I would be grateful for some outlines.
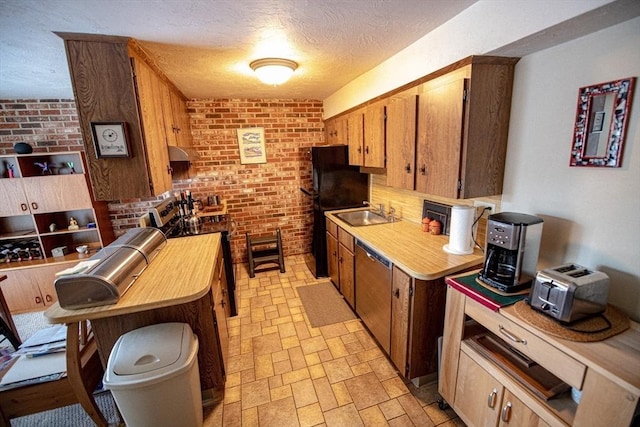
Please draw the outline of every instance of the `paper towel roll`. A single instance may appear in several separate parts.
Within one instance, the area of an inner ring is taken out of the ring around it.
[[[449,244],[445,245],[443,248],[446,252],[454,254],[471,254],[473,251],[473,242],[471,233],[474,219],[474,207],[458,205],[451,208],[451,220]]]

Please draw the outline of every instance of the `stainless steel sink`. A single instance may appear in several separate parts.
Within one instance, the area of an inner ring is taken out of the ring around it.
[[[340,213],[336,214],[337,217],[352,226],[355,227],[372,225],[390,223],[389,219],[383,216],[368,210],[363,210],[359,211],[356,211]]]

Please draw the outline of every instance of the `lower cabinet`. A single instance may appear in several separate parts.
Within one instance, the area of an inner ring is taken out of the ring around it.
[[[392,274],[391,333],[391,339],[390,358],[398,370],[402,373],[405,378],[410,379],[433,375],[437,372],[437,340],[442,335],[444,318],[446,289],[443,278],[427,281],[414,278],[394,265]]]
[[[463,352],[460,355],[458,384],[455,399],[456,412],[465,419],[474,420],[478,425],[487,426],[498,426],[539,427],[550,426],[539,417],[498,381]]]
[[[56,273],[74,265],[77,262],[70,262],[66,263],[58,263],[50,265],[44,265],[21,269],[14,269],[3,272],[8,277],[0,285],[7,304],[10,311],[15,314],[34,311],[41,311],[54,304],[57,300],[54,283]]]
[[[217,259],[214,275],[214,282],[212,287],[214,316],[214,320],[216,327],[223,366],[227,365],[229,338],[227,326],[227,318],[229,315],[229,308],[226,276],[222,256]]]
[[[340,292],[351,307],[355,309],[355,267],[354,240],[353,236],[333,222],[327,219],[327,252],[329,276],[336,287]]]
[[[640,342],[640,332],[632,328],[607,340],[590,343],[573,342],[552,337],[529,325],[517,315],[513,306],[501,308],[498,312],[494,312],[449,286],[447,290],[444,336],[438,388],[440,395],[450,404],[466,425],[473,426],[599,426],[608,425],[623,426],[636,425],[640,411],[640,372],[637,368],[640,352],[637,346],[627,344]],[[566,385],[559,388],[556,395],[543,397],[539,378],[550,379],[552,374]],[[503,348],[511,349],[514,355],[511,359],[503,353],[495,353],[479,344],[486,336]],[[572,399],[570,387],[580,391],[580,399]],[[536,367],[535,374],[525,368]],[[520,360],[520,365],[509,360]]]

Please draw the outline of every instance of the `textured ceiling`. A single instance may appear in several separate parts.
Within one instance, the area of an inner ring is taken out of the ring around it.
[[[450,19],[477,0],[149,0],[0,0],[0,99],[73,98],[63,42],[52,31],[129,36],[137,39],[168,77],[188,98],[269,98],[324,99],[353,79],[366,72]],[[290,81],[278,87],[265,86],[256,79],[248,65],[252,60],[275,56],[295,60],[300,65]]]

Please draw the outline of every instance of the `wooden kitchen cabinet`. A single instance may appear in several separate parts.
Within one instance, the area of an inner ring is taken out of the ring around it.
[[[428,281],[416,279],[394,265],[392,275],[391,336],[390,357],[395,366],[405,378],[410,379],[429,376],[434,376],[437,371],[437,340],[442,334],[444,318],[444,312],[446,287],[443,278]]]
[[[227,283],[226,275],[222,255],[221,250],[215,264],[214,279],[212,286],[212,291],[213,299],[212,303],[214,308],[214,321],[218,335],[219,347],[221,352],[220,357],[226,367],[227,361],[229,342],[229,337],[227,325],[227,319],[230,314],[230,308],[228,300]]]
[[[386,159],[385,144],[385,124],[386,120],[385,111],[385,102],[380,101],[366,107],[364,113],[364,162],[363,166],[375,168],[384,168]]]
[[[0,189],[6,189],[8,195],[0,215],[0,274],[6,274],[9,278],[3,286],[11,312],[21,312],[41,309],[56,299],[53,289],[53,273],[68,267],[82,257],[75,250],[76,246],[86,245],[95,250],[113,241],[114,237],[106,202],[93,202],[85,173],[85,163],[81,152],[59,152],[22,155],[10,155],[0,156],[0,163],[6,168],[11,165],[13,177],[8,179],[7,170],[0,171]],[[66,255],[53,258],[52,249],[65,247]],[[72,217],[78,222],[78,229],[68,229]],[[46,174],[38,164],[49,166]],[[55,230],[50,228],[55,223]]]
[[[348,147],[349,161],[349,165],[364,166],[364,108],[351,112],[347,117]]]
[[[386,111],[387,116],[386,133],[387,165],[387,186],[411,190],[415,190],[416,141],[417,99],[416,90],[409,90],[390,97],[387,102]]]
[[[351,307],[355,308],[355,268],[354,239],[351,235],[332,221],[326,219],[327,223],[327,243],[329,276],[336,287],[340,292]]]
[[[76,102],[95,200],[117,200],[148,197],[161,194],[171,189],[171,171],[167,145],[172,144],[181,145],[189,143],[190,131],[182,114],[187,114],[180,103],[172,101],[172,96],[184,99],[179,92],[150,60],[135,40],[125,37],[70,33],[56,33],[64,40]],[[91,123],[116,122],[125,124],[129,156],[124,158],[98,158],[94,147]]]
[[[450,198],[470,198],[500,194],[502,189],[508,132],[515,60],[510,58],[472,57],[464,63],[468,64],[424,83],[419,89],[419,94],[415,191]]]
[[[57,301],[57,297],[54,286],[55,274],[56,273],[74,265],[76,261],[69,261],[50,265],[43,265],[27,269],[17,269],[1,272],[7,275],[7,279],[0,284],[4,296],[10,311],[13,314],[35,311],[41,311],[50,306]]]
[[[495,426],[544,427],[549,425],[537,415],[498,381],[469,357],[465,353],[461,353],[460,363],[459,387],[456,393],[456,413],[462,413],[467,419],[476,420],[477,425],[487,426],[491,425]]]
[[[597,426],[606,425],[629,426],[639,409],[640,381],[640,328],[634,323],[629,330],[603,341],[589,343],[575,342],[556,338],[537,329],[520,318],[513,306],[501,308],[498,312],[492,311],[452,287],[448,287],[439,384],[439,392],[467,425],[472,426],[517,426]],[[551,373],[570,386],[582,391],[578,403],[572,399],[569,391],[565,391],[550,399],[542,399],[517,377],[479,349],[472,338],[491,332],[524,357]]]
[[[342,116],[340,117],[330,119],[325,122],[325,139],[329,145],[347,145],[349,140],[348,135],[348,116]]]
[[[348,124],[349,164],[354,165],[373,168],[385,168],[385,106],[384,102],[377,102],[349,113],[348,118]]]
[[[189,148],[193,146],[193,142],[188,111],[185,99],[174,89],[164,84],[164,93],[165,103],[164,101],[165,130],[168,140],[168,145]]]

